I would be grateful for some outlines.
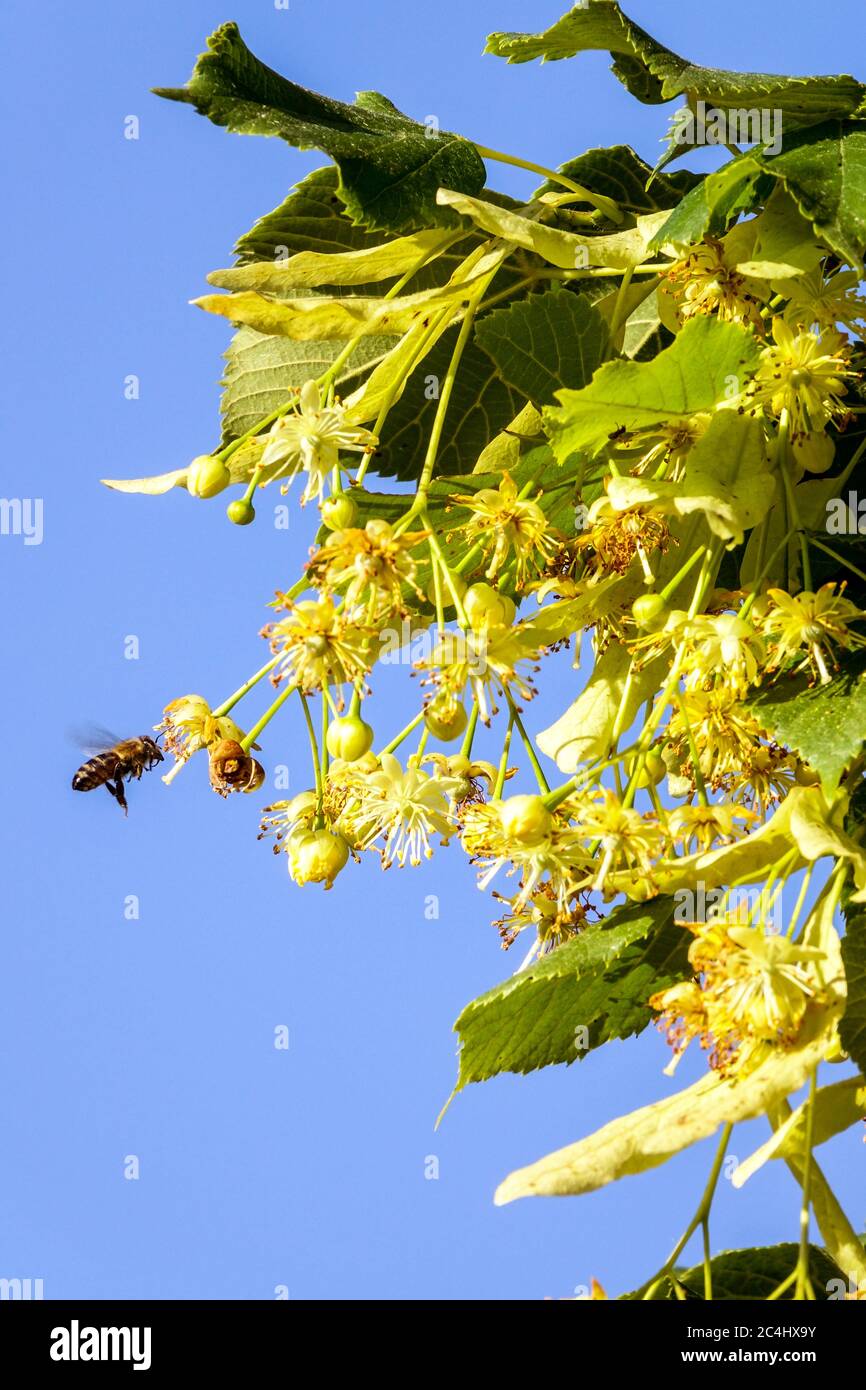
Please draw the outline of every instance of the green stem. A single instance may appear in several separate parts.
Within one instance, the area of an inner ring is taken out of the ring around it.
[[[417,491],[411,507],[399,525],[399,529],[405,529],[412,517],[423,511],[432,478],[447,412],[461,359],[469,339],[478,305],[484,289],[498,270],[498,266],[485,277],[481,287],[476,291],[466,309],[461,327],[441,389],[436,411],[431,429]]]
[[[318,746],[307,698],[303,692],[299,691],[300,698],[308,733],[311,751],[317,801],[317,819],[321,818],[322,813],[323,787],[322,769]]]
[[[623,222],[623,213],[614,201],[585,188],[564,175],[545,166],[485,147],[476,143],[475,147],[479,155],[483,158],[521,168],[540,175],[567,188],[579,196],[581,200],[595,207],[616,224]]]
[[[289,683],[269,707],[241,742],[241,746],[247,753],[259,735],[272,719],[294,690],[297,687]]]
[[[643,1297],[645,1301],[653,1299],[658,1286],[670,1272],[695,1231],[707,1222],[733,1127],[732,1123],[726,1123],[724,1127],[705,1189],[694,1216],[663,1267],[651,1280]]]
[[[700,767],[698,750],[681,691],[677,689],[675,693],[675,697],[681,719],[684,725],[691,758],[696,789],[700,802],[705,807],[709,806],[709,799],[704,778]]]
[[[514,724],[514,718],[513,713],[510,715],[498,768],[496,783],[492,795],[492,801],[500,800],[506,777],[508,760]]]
[[[460,750],[461,756],[469,758],[471,755],[472,746],[479,716],[479,708],[477,702],[473,702],[468,724]]]
[[[667,603],[669,602],[678,587],[697,562],[705,554],[705,547],[699,546],[689,557],[673,577],[660,592],[660,597]]]
[[[633,268],[627,268],[618,286],[609,328],[609,337],[608,356],[621,350],[622,345],[621,334],[624,334],[626,316],[625,311],[625,305],[627,293],[632,280]]]
[[[806,1113],[806,1130],[804,1138],[802,1196],[800,1219],[799,1248],[795,1298],[805,1299],[810,1286],[809,1269],[809,1232],[810,1210],[810,1189],[817,1067],[813,1067],[810,1074],[809,1091]]]
[[[381,753],[393,753],[408,736],[414,731],[424,718],[424,712],[422,709],[405,727],[385,748],[381,750]]]
[[[803,577],[803,588],[812,591],[811,564],[809,554],[808,538],[803,530],[796,497],[796,492],[790,470],[789,426],[787,409],[783,409],[780,416],[777,449],[778,466],[783,480],[791,529],[796,532],[800,548]]]
[[[278,655],[274,656],[266,664],[227,699],[211,711],[212,717],[219,718],[228,714],[231,710],[263,677],[273,669],[279,659]]]
[[[507,686],[503,686],[504,691],[509,707],[512,722],[518,731],[533,769],[541,794],[545,797],[550,793],[550,789],[533,746],[524,726],[517,708],[510,691]]]

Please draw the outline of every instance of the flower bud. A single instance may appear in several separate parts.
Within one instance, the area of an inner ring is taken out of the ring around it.
[[[243,526],[249,524],[254,520],[255,511],[250,501],[244,498],[233,500],[228,506],[226,512],[228,519],[234,524]]]
[[[553,827],[553,817],[540,795],[516,795],[501,803],[499,810],[500,821],[504,834],[509,838],[524,846],[534,846],[540,844],[549,837]]]
[[[491,627],[510,627],[516,614],[516,605],[508,596],[494,589],[491,585],[482,582],[474,584],[467,590],[463,602],[464,607],[470,626],[476,631]]]
[[[455,697],[446,694],[437,696],[426,709],[424,719],[426,727],[434,737],[444,742],[450,742],[460,737],[466,729],[468,720],[465,708]]]
[[[364,756],[371,748],[374,736],[373,728],[357,715],[350,715],[332,721],[328,728],[326,740],[328,752],[334,758],[353,763]]]
[[[667,767],[659,749],[651,748],[646,754],[637,778],[637,787],[641,789],[647,789],[660,783],[667,773]],[[630,766],[630,774],[637,763],[637,758]]]
[[[186,487],[190,495],[202,499],[209,499],[219,494],[231,483],[231,477],[229,469],[223,460],[213,455],[201,455],[192,460],[187,471]]]
[[[298,831],[291,837],[288,845],[289,871],[294,881],[300,885],[310,882],[323,882],[327,890],[332,887],[334,880],[345,866],[349,856],[349,846],[342,836],[326,829],[315,831]]]
[[[341,492],[328,498],[322,503],[321,510],[322,522],[328,530],[335,531],[355,527],[358,519],[358,507],[354,495],[348,492]]]
[[[635,622],[639,627],[648,629],[660,626],[663,622],[667,613],[667,606],[662,596],[657,593],[647,593],[639,596],[632,605],[632,615]]]

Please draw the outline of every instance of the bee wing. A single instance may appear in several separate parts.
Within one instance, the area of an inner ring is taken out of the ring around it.
[[[122,741],[117,734],[99,725],[88,723],[80,726],[74,726],[67,731],[67,735],[71,742],[84,753],[91,757],[109,750]]]

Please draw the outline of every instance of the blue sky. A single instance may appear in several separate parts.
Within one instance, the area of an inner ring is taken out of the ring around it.
[[[656,1032],[608,1047],[578,1066],[475,1086],[457,1099],[437,1134],[432,1124],[455,1079],[454,1018],[465,1003],[514,968],[488,923],[493,913],[456,849],[421,870],[382,874],[373,862],[341,877],[332,893],[296,889],[256,836],[259,797],[219,801],[196,762],[167,790],[155,776],[131,788],[128,821],[106,795],[75,796],[68,785],[78,759],[66,731],[89,719],[127,733],[146,731],[169,698],[195,690],[218,702],[264,660],[258,633],[273,589],[288,586],[306,556],[313,519],[294,512],[288,534],[261,520],[246,530],[227,525],[221,502],[123,497],[99,488],[97,478],[162,472],[213,446],[225,326],[186,305],[243,232],[321,158],[270,140],[230,137],[190,111],[148,95],[150,86],[182,84],[212,27],[234,17],[254,52],[298,82],[348,101],[356,89],[380,89],[410,114],[551,166],[600,143],[631,142],[652,161],[669,111],[638,106],[608,72],[606,56],[511,68],[480,53],[488,30],[535,28],[558,17],[557,4],[293,0],[285,11],[264,0],[79,6],[13,3],[4,8],[6,154],[15,191],[6,225],[5,495],[45,499],[43,544],[0,537],[5,608],[3,941],[0,1000],[6,1044],[0,1074],[0,1277],[44,1278],[45,1297],[271,1298],[281,1285],[295,1298],[528,1298],[568,1296],[594,1274],[613,1294],[637,1283],[660,1264],[696,1205],[712,1155],[704,1143],[658,1171],[579,1200],[535,1200],[495,1210],[491,1192],[505,1173],[696,1076],[701,1060],[686,1059],[674,1084],[662,1075],[667,1050]],[[861,0],[836,0],[830,23],[780,0],[729,0],[722,9],[631,1],[632,16],[695,62],[797,72],[847,70],[862,17]],[[713,1235],[720,1247],[797,1238],[797,1193],[785,1170],[769,1165],[739,1194],[723,1181]],[[857,1228],[864,1227],[861,1138],[852,1133],[821,1157]],[[263,738],[266,764],[287,764],[295,791],[309,782],[301,727],[292,713]],[[411,686],[400,671],[376,684],[377,729],[402,725]],[[576,693],[579,677],[560,663],[529,722],[542,729]],[[510,193],[528,191],[533,179],[499,168],[490,181]],[[736,1131],[732,1151],[742,1157],[765,1136],[761,1124]],[[128,115],[140,118],[140,139],[123,138]],[[425,917],[426,895],[439,895],[439,919]],[[289,1028],[289,1050],[274,1049],[277,1027]],[[139,378],[139,399],[124,399],[128,375]],[[138,1156],[138,1180],[123,1176],[128,1155]],[[430,1155],[438,1159],[439,1179],[424,1178]]]

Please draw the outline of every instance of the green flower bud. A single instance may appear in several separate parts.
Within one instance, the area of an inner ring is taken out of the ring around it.
[[[371,748],[374,736],[373,728],[358,716],[349,715],[335,720],[328,727],[326,742],[328,751],[332,758],[340,759],[346,762],[354,762],[364,756]]]
[[[540,844],[549,837],[553,827],[553,817],[540,795],[515,795],[499,805],[499,816],[503,831],[507,837],[524,846],[534,846]]]
[[[302,885],[308,882],[322,882],[328,890],[348,861],[349,849],[347,842],[342,836],[326,829],[316,831],[296,832],[290,839],[288,848],[290,873],[295,882]]]
[[[188,468],[186,484],[188,492],[193,496],[202,499],[212,498],[224,490],[232,482],[229,469],[222,459],[211,455],[202,455],[193,459]]]
[[[481,582],[472,585],[466,592],[463,602],[469,624],[476,631],[491,627],[510,627],[516,614],[516,605],[508,596],[494,589],[491,585]]]
[[[460,737],[467,727],[468,719],[465,707],[453,697],[436,698],[425,711],[424,721],[427,728],[433,736],[443,742],[450,742]]]
[[[341,492],[328,498],[322,503],[321,512],[322,521],[326,528],[332,531],[337,531],[355,527],[358,519],[358,507],[353,495],[348,492]]]
[[[667,605],[661,595],[656,593],[647,593],[637,597],[632,606],[632,615],[636,624],[640,627],[649,629],[661,625],[667,613]]]
[[[228,506],[226,512],[228,519],[235,524],[243,526],[251,523],[255,516],[255,511],[251,503],[244,498],[233,500]]]

